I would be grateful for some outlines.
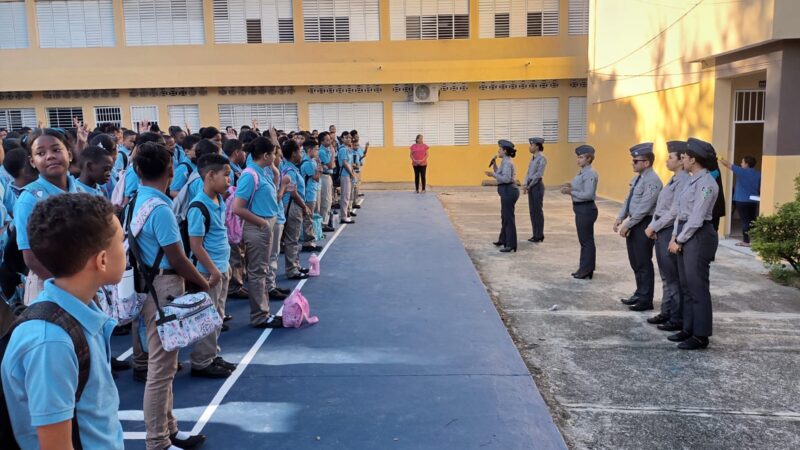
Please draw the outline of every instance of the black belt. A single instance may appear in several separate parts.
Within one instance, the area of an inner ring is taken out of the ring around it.
[[[711,220],[705,220],[703,223],[703,225],[708,224],[712,224],[713,226],[713,221]],[[681,225],[685,224],[688,221],[686,220],[678,220],[678,224]]]
[[[515,184],[510,182],[508,183],[500,183],[496,185],[498,186],[503,186]]]
[[[594,200],[589,200],[587,201],[579,201],[577,202],[573,201],[573,205],[589,204],[593,204],[595,203]]]

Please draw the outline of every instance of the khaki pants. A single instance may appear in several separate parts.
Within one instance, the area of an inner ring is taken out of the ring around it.
[[[31,304],[38,296],[44,289],[44,280],[40,279],[31,269],[26,277],[25,288],[23,298],[23,302],[26,306]]]
[[[333,185],[331,176],[323,174],[320,178],[319,212],[323,219],[323,223],[327,224],[331,210],[333,198]]]
[[[314,211],[318,209],[319,201],[317,200],[315,201],[306,203],[309,208],[312,212],[312,215],[307,216],[303,217],[303,227],[304,239],[303,241],[304,245],[313,245],[315,241],[315,236],[313,224],[313,215]]]
[[[273,217],[267,219],[267,225],[263,227],[258,227],[245,221],[243,229],[243,240],[245,244],[245,249],[248,285],[250,308],[250,319],[253,326],[260,325],[268,319],[269,313],[268,293],[266,286],[268,260],[273,238],[273,229],[277,218]]]
[[[300,250],[299,237],[303,219],[302,211],[299,205],[294,202],[292,202],[286,215],[286,223],[284,227],[283,239],[285,262],[285,273],[287,277],[292,277],[300,274],[299,253]]]
[[[231,274],[228,289],[229,294],[239,291],[244,286],[245,278],[244,278],[246,267],[245,268],[244,247],[244,243],[240,242],[239,244],[230,244],[231,249],[229,261]]]
[[[341,179],[340,211],[340,218],[343,220],[349,218],[351,198],[352,192],[352,182],[350,177],[346,177],[342,176]]]
[[[220,352],[218,341],[220,330],[217,330],[194,344],[190,358],[193,369],[203,369],[211,365]],[[230,269],[223,273],[221,278],[217,285],[210,288],[208,293],[222,319],[225,314],[225,306],[230,278]],[[210,277],[204,274],[207,281]]]
[[[273,236],[270,249],[268,266],[267,270],[266,285],[267,293],[277,287],[276,278],[277,280],[278,261],[284,224],[277,224],[277,222],[273,228]]]
[[[168,352],[163,349],[156,325],[157,311],[153,297],[149,295],[142,309],[140,320],[145,320],[148,345],[148,366],[147,381],[144,393],[143,410],[146,429],[146,449],[151,450],[162,449],[171,445],[169,435],[178,431],[177,421],[173,415],[173,380],[177,370],[178,356],[179,350]],[[160,305],[164,305],[169,302],[168,297],[172,296],[176,297],[184,294],[184,280],[179,275],[158,275],[153,283]]]

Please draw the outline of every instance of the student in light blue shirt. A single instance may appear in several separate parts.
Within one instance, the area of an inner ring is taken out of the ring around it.
[[[350,213],[352,201],[352,180],[355,175],[352,163],[351,150],[351,137],[348,131],[344,131],[341,136],[342,143],[337,150],[337,155],[340,173],[340,185],[341,189],[340,202],[340,219],[341,223],[354,223],[350,216],[355,214]]]
[[[95,146],[89,146],[81,152],[80,160],[81,174],[76,181],[77,190],[94,195],[105,196],[105,192],[101,191],[101,186],[108,182],[111,177],[114,161],[108,151],[101,147]]]
[[[159,134],[148,132],[137,135],[133,150],[130,154],[134,155],[128,164],[127,168],[122,176],[122,181],[124,184],[124,196],[126,200],[126,204],[130,199],[138,190],[140,183],[139,176],[133,164],[138,147],[139,147],[149,142],[155,143],[164,144],[163,137]]]
[[[123,132],[123,142],[117,146],[118,153],[114,168],[114,173],[119,173],[127,169],[131,162],[131,157],[137,138],[137,133],[131,130],[127,130]]]
[[[231,172],[230,177],[231,181],[231,185],[235,185],[243,169],[242,166],[246,160],[246,156],[243,151],[243,145],[241,141],[237,139],[228,139],[223,145],[223,154],[230,162]]]
[[[190,201],[196,197],[203,189],[203,179],[199,171],[199,164],[198,166],[198,170],[190,174],[186,184],[188,184],[186,201]],[[221,150],[211,141],[207,139],[202,139],[195,147],[195,161],[199,161],[200,158],[206,155],[214,154],[219,155]]]
[[[318,200],[320,188],[321,168],[318,163],[319,146],[316,140],[312,139],[307,139],[303,145],[306,154],[300,166],[300,172],[303,177],[305,185],[305,191],[304,200],[312,213],[303,218],[303,231],[304,237],[302,251],[321,251],[323,248],[315,245],[315,236],[313,222],[313,215],[319,213],[319,202]]]
[[[278,213],[276,219],[276,223],[273,229],[273,234],[272,243],[269,256],[269,263],[267,268],[266,287],[270,299],[277,300],[283,300],[291,293],[290,289],[282,288],[277,285],[278,260],[281,244],[281,239],[283,235],[283,229],[286,222],[286,218],[282,199],[289,186],[291,186],[291,178],[287,175],[281,176],[279,168],[282,162],[282,156],[281,152],[276,151],[274,160],[272,165],[264,170],[271,170],[278,182],[276,187],[278,203]]]
[[[196,153],[197,146],[201,139],[191,134],[184,139],[185,149],[188,160],[180,162],[177,166],[174,167],[174,176],[169,188],[171,197],[175,198],[183,187],[187,182],[192,173],[197,172],[196,159]]]
[[[6,208],[9,215],[13,217],[13,212],[14,206],[24,187],[34,181],[38,178],[38,173],[29,163],[29,154],[27,150],[22,148],[16,148],[7,152],[3,161],[3,168],[13,179],[6,187],[3,199],[3,203]]]
[[[292,190],[283,195],[284,210],[286,217],[283,238],[285,261],[285,273],[289,279],[304,279],[308,277],[306,270],[301,267],[299,259],[300,245],[299,240],[304,216],[311,216],[311,211],[305,203],[305,183],[298,167],[302,160],[301,151],[295,140],[289,139],[283,143],[282,152],[284,160],[281,165],[281,176],[288,175],[291,180]]]
[[[60,325],[42,320],[26,320],[13,331],[0,370],[3,388],[16,441],[24,449],[73,447],[73,420],[77,420],[80,444],[83,448],[124,449],[123,430],[118,418],[119,396],[110,369],[110,339],[116,322],[100,310],[92,298],[100,286],[119,283],[126,265],[122,229],[115,215],[115,208],[104,198],[90,195],[55,195],[39,201],[30,215],[30,247],[37,260],[54,278],[46,281],[43,290],[32,303],[31,308],[41,307],[46,302],[54,303],[79,324],[89,350],[89,375],[78,401],[75,396],[79,385],[79,361],[71,336]]]

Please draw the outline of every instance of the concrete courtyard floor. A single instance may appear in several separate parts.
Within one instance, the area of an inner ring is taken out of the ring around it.
[[[517,345],[570,448],[691,448],[702,449],[729,448],[800,449],[800,291],[770,282],[759,260],[729,242],[721,242],[711,276],[715,331],[708,350],[691,352],[678,350],[665,333],[644,322],[654,312],[632,313],[618,300],[633,293],[634,285],[623,239],[610,230],[620,203],[598,200],[600,215],[595,227],[599,266],[592,281],[575,280],[569,276],[576,269],[579,249],[569,198],[549,189],[545,198],[545,242],[539,245],[525,241],[531,234],[526,195],[521,196],[516,208],[519,248],[516,254],[500,254],[492,244],[499,231],[499,201],[494,187],[470,188],[437,188],[424,195],[438,195]],[[407,189],[409,185],[371,185],[371,189]],[[657,276],[657,309],[662,288]]]

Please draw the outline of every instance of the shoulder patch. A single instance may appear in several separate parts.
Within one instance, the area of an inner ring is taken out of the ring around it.
[[[707,198],[711,196],[712,192],[712,189],[709,187],[703,187],[702,190],[703,198]]]

